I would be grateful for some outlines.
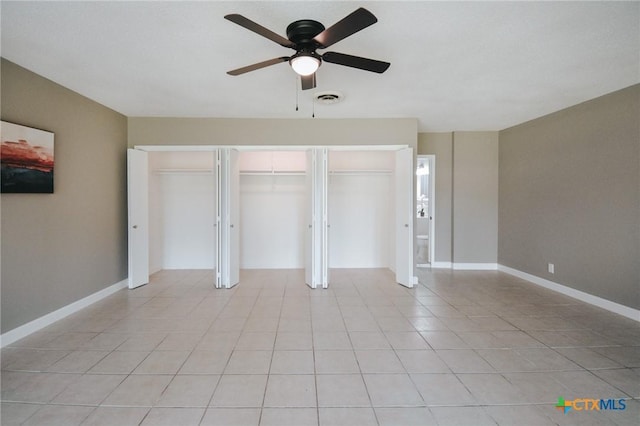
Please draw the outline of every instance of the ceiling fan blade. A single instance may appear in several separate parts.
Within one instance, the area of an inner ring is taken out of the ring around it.
[[[326,48],[347,37],[377,22],[377,18],[370,12],[363,8],[359,8],[332,26],[326,29],[314,37],[315,41],[320,44],[319,48]]]
[[[302,90],[306,90],[315,88],[316,86],[316,73],[306,76],[301,76],[301,82]]]
[[[287,57],[279,57],[247,66],[229,71],[228,70],[227,74],[234,76],[240,75],[245,73],[263,68],[269,66],[288,61],[291,58]]]
[[[378,73],[384,73],[389,67],[391,63],[366,58],[350,55],[334,52],[327,52],[322,55],[322,59],[326,62],[332,63]]]
[[[241,15],[237,14],[231,14],[224,16],[224,18],[241,26],[260,35],[285,47],[291,48],[295,48],[296,46],[293,42],[266,28],[256,23]]]

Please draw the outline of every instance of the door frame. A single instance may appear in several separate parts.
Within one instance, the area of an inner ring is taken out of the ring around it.
[[[416,156],[416,162],[418,162],[422,159],[427,159],[429,163],[429,201],[427,214],[430,219],[429,222],[429,236],[428,259],[428,265],[423,265],[426,266],[431,267],[435,261],[435,242],[436,238],[435,233],[435,223],[436,219],[435,215],[436,195],[435,187],[436,175],[436,156],[432,154],[420,154]],[[417,176],[416,178],[416,188],[417,186]],[[416,238],[417,236],[417,226],[416,228]]]

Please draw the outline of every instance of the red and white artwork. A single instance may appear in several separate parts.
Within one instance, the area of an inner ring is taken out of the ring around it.
[[[53,193],[54,151],[54,134],[49,132],[2,121],[0,130],[1,138],[0,152],[1,172],[1,193]]]

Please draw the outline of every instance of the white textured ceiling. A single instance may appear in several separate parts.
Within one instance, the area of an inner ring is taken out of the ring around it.
[[[341,104],[315,106],[315,117],[332,118],[418,117],[420,131],[499,130],[640,82],[640,2],[352,2],[348,1],[224,2],[13,2],[1,1],[1,56],[128,116],[306,118],[312,115],[312,93],[336,89],[346,96]],[[359,7],[368,8],[379,22],[326,49],[391,62],[391,68],[382,75],[326,63],[317,71],[318,88],[299,93],[299,109],[296,113],[295,73],[284,63],[232,78],[225,71],[294,52],[223,19],[226,14],[239,13],[284,36],[287,24],[300,18],[315,19],[329,26]]]

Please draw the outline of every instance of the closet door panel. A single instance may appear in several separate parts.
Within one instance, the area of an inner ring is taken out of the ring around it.
[[[413,151],[410,147],[396,151],[395,174],[395,241],[396,259],[395,266],[396,280],[398,283],[407,287],[413,287],[413,225],[414,217],[413,202],[414,198],[413,185]]]
[[[328,226],[328,199],[327,195],[328,175],[327,149],[311,149],[308,154],[307,174],[308,214],[308,223],[306,237],[306,268],[305,275],[307,284],[314,288],[320,285],[324,288],[328,287],[329,278],[328,259]]]
[[[144,151],[128,149],[127,155],[128,193],[128,285],[130,289],[149,283],[149,222],[148,199],[149,194],[148,181],[148,154]]]
[[[329,215],[328,178],[329,168],[328,149],[321,149],[318,155],[320,159],[318,174],[317,184],[320,201],[319,214],[322,219],[320,234],[320,245],[321,249],[320,262],[320,275],[321,283],[323,288],[328,288],[330,278],[329,259],[330,240],[329,231],[330,230]]]
[[[222,245],[222,237],[221,233],[222,229],[222,178],[221,155],[220,150],[215,150],[214,155],[214,180],[216,193],[215,194],[215,237],[214,241],[215,251],[215,256],[214,260],[215,266],[215,288],[222,288],[222,280],[221,271],[223,246]]]
[[[316,241],[314,233],[315,221],[315,197],[314,193],[315,189],[315,163],[316,153],[313,149],[306,152],[306,167],[305,182],[306,208],[305,217],[306,221],[305,238],[305,282],[312,288],[317,288],[316,271],[317,264],[315,263]]]
[[[229,193],[230,198],[229,203],[229,211],[231,232],[230,239],[230,254],[229,275],[230,279],[229,284],[231,286],[236,285],[239,281],[240,257],[240,219],[239,186],[239,159],[237,150],[231,149],[229,155],[230,164],[229,169],[230,174],[229,179],[230,188]]]
[[[222,149],[221,154],[221,233],[221,261],[220,265],[221,285],[226,288],[230,288],[239,282],[240,239],[239,238],[240,225],[239,204],[239,172],[238,151],[233,149]]]

